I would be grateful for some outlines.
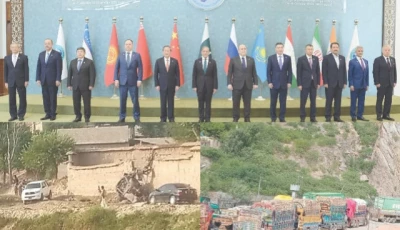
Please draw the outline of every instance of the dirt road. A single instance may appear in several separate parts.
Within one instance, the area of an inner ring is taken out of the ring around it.
[[[400,230],[400,223],[395,223],[391,224],[379,222],[370,221],[369,225],[368,226],[364,226],[357,228],[352,228],[350,229],[359,230]]]

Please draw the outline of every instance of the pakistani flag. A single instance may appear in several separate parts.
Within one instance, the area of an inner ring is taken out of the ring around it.
[[[208,28],[208,24],[206,21],[204,29],[201,43],[200,48],[199,58],[200,56],[201,58],[201,51],[202,47],[206,46],[209,47],[210,53],[209,57],[212,58],[211,52],[211,48],[209,34]]]
[[[65,41],[63,29],[62,25],[60,22],[59,27],[58,34],[56,44],[54,47],[54,49],[60,53],[62,58],[62,69],[61,80],[66,79],[68,75],[67,70],[67,63],[65,45]]]
[[[292,35],[292,33],[290,25],[288,25],[286,37],[284,47],[284,54],[285,54],[291,57],[292,69],[292,74],[293,72],[292,79],[292,88],[297,88],[297,80],[296,75],[297,71],[295,55],[294,50]]]
[[[312,43],[314,50],[313,55],[318,57],[319,59],[320,68],[322,67],[323,53],[322,55],[321,43],[319,31],[319,28],[317,24],[314,31],[314,35],[313,38]],[[320,84],[322,87],[323,83],[322,72],[321,70],[320,79]]]
[[[356,47],[359,46],[359,42],[358,33],[357,25],[355,25],[355,26],[352,39],[351,42],[349,51],[346,60],[346,64],[348,70],[348,65],[350,60],[356,57]]]

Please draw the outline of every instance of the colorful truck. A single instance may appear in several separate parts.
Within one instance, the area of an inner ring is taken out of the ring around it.
[[[321,210],[321,214],[322,222],[320,226],[321,229],[327,229],[332,230],[343,229],[343,230],[347,229],[347,221],[346,212],[347,206],[346,201],[345,199],[336,197],[337,198],[325,197],[317,197],[317,202],[321,203],[320,204]]]
[[[295,204],[291,201],[283,201],[275,200],[273,201],[266,201],[254,203],[251,209],[259,212],[261,216],[261,221],[262,219],[261,225],[262,229],[273,230],[291,230],[294,228],[296,219]]]
[[[297,224],[297,229],[302,230],[319,230],[319,225],[320,225],[322,221],[320,213],[320,203],[314,200],[304,199],[297,199],[293,201],[296,205],[297,217],[298,215]]]
[[[347,218],[347,221],[348,227],[356,227],[368,225],[368,223],[367,202],[365,200],[355,198],[347,199],[346,198],[347,208],[346,214]]]
[[[370,219],[377,221],[381,221],[386,222],[393,223],[400,219],[400,198],[388,197],[376,197],[374,203],[374,207],[370,209]]]

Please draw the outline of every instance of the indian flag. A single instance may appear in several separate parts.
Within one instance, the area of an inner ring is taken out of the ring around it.
[[[202,37],[202,41],[201,41],[199,57],[201,57],[201,51],[202,47],[206,47],[205,46],[209,48],[210,52],[209,58],[210,57],[211,59],[211,47],[209,35],[208,24],[206,21]]]
[[[289,23],[287,30],[287,32],[284,47],[284,54],[285,54],[291,57],[292,69],[292,74],[293,72],[292,79],[292,88],[297,88],[297,83],[296,74],[297,72],[295,55],[294,50],[293,40],[292,37],[292,33],[291,28]]]
[[[319,59],[320,68],[322,65],[323,56],[322,54],[321,43],[319,29],[318,25],[316,25],[314,32],[314,37],[313,35],[312,43],[314,50],[313,55],[318,57]],[[320,79],[320,84],[322,87],[323,83],[322,72],[321,70]]]
[[[334,24],[333,23],[331,31],[330,38],[327,51],[327,54],[330,54],[331,53],[330,48],[331,43],[336,42],[337,42],[336,33],[336,29]]]

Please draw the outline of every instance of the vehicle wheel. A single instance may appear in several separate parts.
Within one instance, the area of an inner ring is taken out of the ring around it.
[[[153,196],[151,196],[149,201],[150,203],[150,204],[154,205],[155,203],[155,197]]]
[[[51,200],[52,196],[52,192],[50,190],[48,197],[47,196],[48,200]]]
[[[44,197],[42,192],[40,200],[43,201]]]
[[[170,202],[168,202],[172,205],[175,205],[176,201],[176,200],[175,196],[171,196],[170,198]]]

